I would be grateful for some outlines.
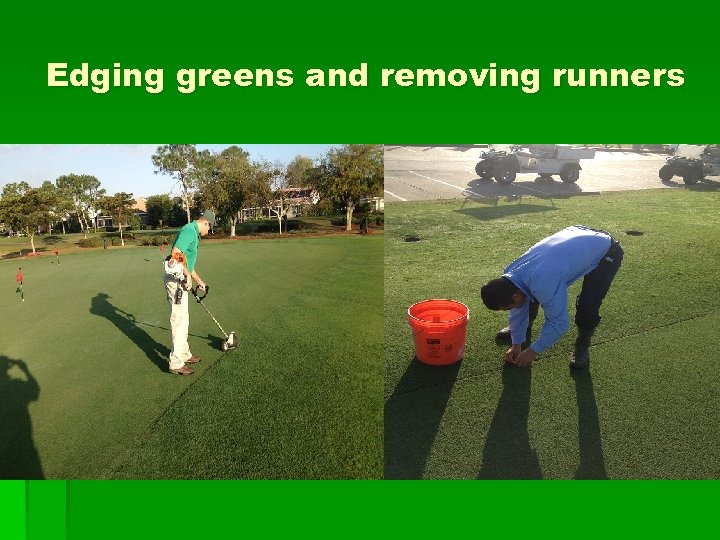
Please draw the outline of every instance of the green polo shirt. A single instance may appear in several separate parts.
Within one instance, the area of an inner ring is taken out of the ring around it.
[[[190,272],[194,271],[201,236],[196,222],[192,221],[181,228],[176,238],[173,246],[182,251],[186,258],[187,267]]]

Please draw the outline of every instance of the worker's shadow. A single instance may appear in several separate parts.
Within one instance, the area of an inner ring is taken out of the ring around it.
[[[153,339],[142,329],[136,324],[134,315],[126,312],[109,302],[110,296],[104,293],[99,293],[92,299],[90,313],[106,318],[112,323],[122,332],[139,348],[144,352],[148,359],[152,362],[162,371],[168,372],[169,367],[168,359],[170,352],[169,348],[160,344]]]
[[[580,462],[575,475],[575,479],[607,479],[601,440],[599,418],[590,369],[582,370],[571,370],[571,374],[575,382],[578,413],[579,447]]]
[[[504,363],[502,370],[502,378],[503,388],[486,439],[483,451],[483,459],[478,478],[483,479],[542,479],[542,473],[537,455],[530,445],[528,429],[528,421],[530,404],[532,368],[523,368]]]
[[[0,355],[0,479],[43,479],[44,475],[39,455],[32,438],[32,424],[29,411],[29,405],[38,399],[40,391],[39,385],[30,372],[25,362]],[[16,373],[21,377],[16,377]]]
[[[385,479],[418,479],[422,478],[430,452],[455,383],[461,362],[446,366],[431,366],[424,364],[413,358],[389,399],[385,402],[384,419],[384,445]]]

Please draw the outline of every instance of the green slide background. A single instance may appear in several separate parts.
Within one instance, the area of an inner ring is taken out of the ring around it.
[[[5,100],[0,142],[124,142],[153,143],[170,138],[201,143],[226,142],[231,139],[256,143],[474,143],[486,140],[501,141],[559,142],[622,139],[626,142],[696,142],[713,129],[720,113],[711,100],[720,86],[715,37],[707,27],[717,9],[709,2],[694,2],[691,8],[597,4],[586,5],[560,0],[549,5],[517,1],[510,6],[457,3],[432,9],[404,2],[382,7],[326,2],[288,6],[242,5],[222,2],[189,8],[173,5],[127,2],[108,17],[54,7],[7,7],[4,14],[3,55],[0,85]],[[540,68],[540,92],[527,95],[518,87],[381,87],[381,68],[481,69],[493,62],[500,68]],[[164,91],[153,95],[140,88],[115,87],[101,95],[86,87],[47,87],[47,63],[67,63],[71,69],[86,61],[91,69],[111,68],[116,61],[127,68],[164,69]],[[552,87],[552,68],[683,69],[685,81],[682,87]],[[175,90],[175,72],[182,68],[235,69],[293,69],[295,83],[289,87],[205,87],[187,95]],[[368,86],[310,88],[303,83],[307,69],[355,68],[368,63]]]
[[[91,6],[79,12],[58,3],[9,4],[2,9],[0,92],[3,101],[0,143],[322,143],[451,144],[485,142],[718,143],[720,71],[712,22],[718,15],[713,3],[697,2],[691,5],[579,3],[562,0],[548,4],[529,3],[377,4],[318,2],[292,5],[255,3],[169,4],[128,1],[106,10]],[[3,539],[178,538],[222,538],[241,533],[325,537],[368,537],[375,534],[427,537],[479,533],[566,537],[656,534],[699,536],[715,529],[711,501],[717,500],[717,482],[522,482],[98,482],[27,482],[0,481],[0,535]],[[518,88],[381,88],[378,75],[381,68],[483,68],[493,61],[498,67],[541,68],[541,91],[527,95]],[[139,88],[113,88],[106,94],[94,94],[87,88],[47,88],[47,62],[90,63],[91,67],[111,67],[113,62],[143,69],[162,67],[166,76],[164,93],[155,96]],[[681,68],[686,82],[679,88],[552,88],[547,71],[556,67],[617,68]],[[188,96],[173,89],[174,71],[183,68],[292,68],[297,82],[290,88],[202,88]],[[355,68],[366,61],[370,74],[367,88],[308,88],[301,83],[307,68]],[[167,510],[175,498],[178,512]]]

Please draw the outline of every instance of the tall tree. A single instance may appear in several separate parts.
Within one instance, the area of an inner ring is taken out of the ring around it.
[[[32,189],[26,181],[18,183],[12,183],[5,186],[0,201],[0,219],[11,226],[15,230],[23,230],[30,239],[32,254],[36,253],[34,237],[38,229],[46,226],[52,211],[54,199],[41,189]]]
[[[27,193],[32,189],[28,182],[22,182],[8,183],[3,188],[2,195],[0,199],[0,221],[4,222],[6,227],[14,231],[24,231],[25,229],[23,222],[23,210],[20,205],[21,197]]]
[[[265,160],[252,162],[252,174],[248,192],[247,206],[261,208],[264,206],[271,206],[272,204],[274,186],[273,183],[277,173],[277,166]]]
[[[346,211],[346,230],[351,230],[353,210],[362,198],[368,198],[382,195],[384,172],[382,145],[366,145],[354,144],[336,148],[331,148],[318,167],[314,168],[310,174],[311,181],[322,197],[326,197],[334,201],[344,204]]]
[[[194,199],[191,204],[195,207],[194,211],[204,210],[204,206],[209,204],[204,198],[203,187],[216,180],[219,173],[218,168],[218,154],[212,152],[208,150],[202,150],[195,153],[191,160],[191,168],[189,172],[192,184],[198,191],[194,193]]]
[[[5,198],[17,197],[22,195],[26,193],[32,189],[29,183],[23,181],[19,182],[9,183],[3,186],[2,197]]]
[[[169,218],[169,223],[168,223],[170,227],[179,227],[183,225],[185,221],[186,214],[184,204],[182,197],[176,196],[171,199],[172,206],[170,211]]]
[[[210,158],[208,157],[204,167],[207,172],[200,182],[204,205],[215,210],[217,216],[227,221],[230,225],[230,235],[234,238],[240,211],[249,203],[253,186],[255,170],[255,165],[249,161],[249,153],[236,146],[231,146]]]
[[[51,206],[51,207],[47,215],[47,228],[48,234],[52,234],[52,228],[54,224],[61,220],[63,209],[61,199],[59,196],[59,190],[51,181],[44,181],[40,188],[38,188],[42,195]]]
[[[166,226],[170,226],[170,217],[173,205],[171,198],[166,194],[147,196],[146,204],[146,208],[148,215],[149,224],[154,227],[165,225]]]
[[[282,168],[277,164],[271,172],[273,189],[272,194],[272,200],[269,205],[270,210],[278,218],[279,234],[282,234],[283,230],[282,228],[283,220],[287,215],[290,207],[289,199],[285,190],[290,187],[290,178],[288,177],[287,170]],[[287,228],[285,232],[287,233]]]
[[[132,195],[124,192],[119,192],[112,196],[105,197],[100,201],[103,211],[112,217],[114,225],[118,226],[120,233],[121,244],[124,248],[123,228],[129,224],[131,217],[135,214],[134,209],[135,201]]]
[[[287,165],[285,177],[287,187],[307,187],[309,179],[309,176],[314,166],[312,159],[304,156],[298,155]]]
[[[89,221],[94,221],[95,213],[97,210],[98,200],[105,195],[105,190],[100,187],[101,183],[95,176],[87,175],[68,174],[59,177],[56,181],[56,185],[60,189],[62,197],[72,202],[73,207],[73,211],[77,216],[81,226],[85,239],[89,230]]]
[[[187,216],[187,223],[191,222],[190,209],[191,205],[190,196],[190,192],[195,186],[196,175],[195,164],[198,158],[198,152],[195,145],[164,145],[158,147],[152,158],[153,165],[156,167],[155,174],[163,174],[168,175],[174,178],[180,183],[182,190],[182,195]]]

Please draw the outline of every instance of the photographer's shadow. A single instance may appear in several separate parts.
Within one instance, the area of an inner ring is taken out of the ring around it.
[[[395,388],[393,394],[386,402],[384,412],[384,455],[386,479],[422,479],[431,450],[440,426],[462,362],[458,362],[445,366],[435,366],[423,364],[415,356]]]
[[[0,355],[0,479],[20,479],[24,480],[43,479],[44,475],[39,455],[32,438],[32,424],[29,411],[29,405],[38,399],[40,390],[38,383],[29,370],[25,362]],[[14,367],[22,373],[22,377],[11,376],[11,371]]]
[[[532,369],[528,367],[517,367],[505,362],[502,369],[502,378],[503,388],[488,432],[483,451],[483,459],[478,478],[483,479],[542,479],[542,472],[537,454],[530,445],[528,429],[528,421],[530,404]]]
[[[168,360],[170,352],[169,348],[158,343],[136,324],[134,315],[126,312],[109,302],[110,296],[104,293],[99,293],[92,299],[90,313],[106,318],[112,323],[122,332],[139,348],[144,352],[148,359],[156,365],[162,372],[167,372],[169,368]]]
[[[608,479],[605,466],[602,446],[598,411],[590,369],[582,370],[571,370],[571,374],[575,382],[578,413],[578,426],[580,462],[574,479]]]

